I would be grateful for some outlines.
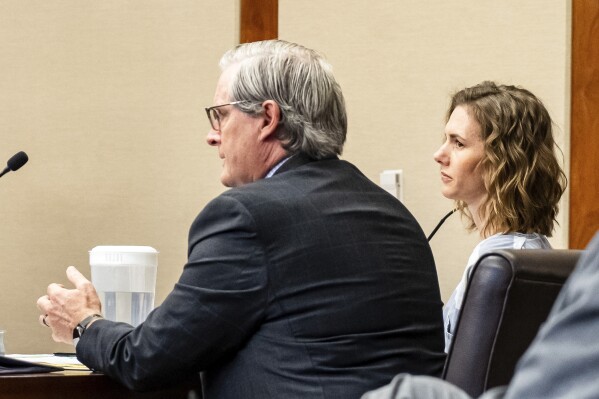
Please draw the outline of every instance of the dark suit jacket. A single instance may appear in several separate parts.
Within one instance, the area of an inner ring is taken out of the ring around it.
[[[369,180],[351,164],[337,159],[313,161],[299,155],[290,159],[273,177],[227,191],[208,204],[191,226],[189,237],[189,257],[179,281],[164,302],[136,330],[125,324],[99,320],[84,334],[77,347],[78,359],[92,368],[102,371],[133,389],[149,389],[173,383],[194,372],[201,372],[205,398],[285,398],[358,398],[366,391],[388,383],[395,374],[402,372],[433,375],[440,374],[444,358],[443,350],[442,307],[432,254],[421,228],[402,204]]]

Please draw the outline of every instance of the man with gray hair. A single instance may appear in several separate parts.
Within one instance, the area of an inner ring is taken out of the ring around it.
[[[362,393],[390,381],[399,372],[438,376],[444,362],[441,300],[431,251],[418,223],[401,203],[365,177],[355,166],[339,159],[346,136],[347,122],[343,97],[329,64],[315,51],[284,41],[267,41],[241,45],[223,55],[213,106],[206,109],[210,124],[207,142],[216,148],[223,164],[220,182],[232,188],[208,203],[190,227],[188,261],[175,288],[138,328],[102,319],[98,299],[90,282],[72,267],[66,272],[76,288],[72,291],[51,283],[47,294],[39,299],[40,321],[52,329],[54,339],[71,344],[75,327],[77,357],[86,365],[107,374],[133,389],[146,390],[174,383],[194,373],[201,373],[204,398],[359,398]]]

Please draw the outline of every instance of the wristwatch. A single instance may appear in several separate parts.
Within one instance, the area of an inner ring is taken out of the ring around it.
[[[102,315],[98,314],[92,314],[84,319],[78,324],[76,326],[73,331],[73,344],[76,346],[79,341],[81,337],[85,332],[89,324],[93,321],[97,319],[102,319],[103,317]]]

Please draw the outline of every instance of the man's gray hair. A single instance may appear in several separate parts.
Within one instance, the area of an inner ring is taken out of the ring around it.
[[[277,137],[290,154],[302,152],[316,159],[320,159],[341,154],[347,131],[347,119],[345,105],[341,89],[333,75],[331,65],[317,52],[296,44],[278,40],[271,40],[238,45],[223,55],[219,65],[222,71],[233,65],[239,64],[240,68],[229,87],[230,101],[245,101],[235,106],[250,115],[260,115],[263,111],[262,103],[267,100],[274,100],[281,109],[281,125],[277,132]]]

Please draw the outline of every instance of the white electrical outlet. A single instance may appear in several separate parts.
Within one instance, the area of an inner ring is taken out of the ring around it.
[[[380,186],[396,198],[403,202],[403,172],[400,168],[396,170],[384,170],[380,175]]]

